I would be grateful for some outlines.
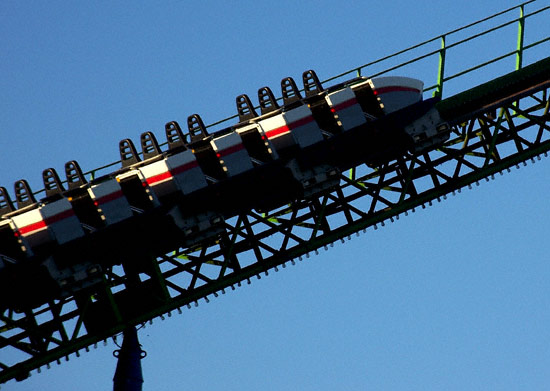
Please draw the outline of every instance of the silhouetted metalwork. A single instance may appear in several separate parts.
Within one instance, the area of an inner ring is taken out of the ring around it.
[[[125,333],[122,351],[126,342],[130,342],[132,355],[126,360],[136,384],[142,382],[141,371],[134,365],[140,345],[134,340],[135,326],[174,314],[203,300],[207,302],[214,297],[299,261],[328,248],[336,241],[344,241],[369,229],[375,229],[408,214],[482,181],[488,181],[512,168],[539,160],[550,151],[549,79],[550,59],[544,59],[531,68],[519,63],[517,72],[441,101],[437,107],[452,127],[450,139],[437,149],[415,153],[410,151],[394,159],[375,165],[360,164],[340,176],[338,186],[310,197],[292,201],[274,210],[248,209],[224,221],[221,231],[197,244],[177,244],[157,258],[139,250],[131,253],[132,262],[107,267],[103,270],[87,270],[100,278],[99,284],[63,297],[52,297],[39,307],[18,311],[7,308],[0,311],[0,383],[13,379],[22,380],[31,372],[66,360],[120,333]],[[166,128],[170,149],[185,150],[185,137],[176,123],[169,123]],[[69,190],[77,190],[86,180],[76,162],[69,162],[66,168]],[[31,206],[36,201],[26,182],[19,181],[15,191],[18,208]],[[122,159],[130,164],[140,159],[131,141],[120,144]],[[268,88],[259,95],[263,97],[262,114],[277,109],[278,105]],[[44,176],[46,187],[52,196],[62,186],[53,170]],[[286,100],[292,103],[300,94],[292,79],[283,82]],[[0,187],[0,210],[8,213],[14,209],[6,190]],[[150,154],[156,155],[159,148],[153,135],[144,135],[142,141]],[[188,123],[195,132],[207,133],[199,116],[191,116]],[[253,111],[245,97],[237,101],[246,116]],[[441,64],[439,85],[431,87],[440,96],[445,79]],[[317,79],[307,76],[311,91],[320,88]],[[443,57],[449,46],[445,46],[435,53]],[[1,256],[0,264],[10,264],[10,258]],[[521,38],[521,53],[525,49]]]

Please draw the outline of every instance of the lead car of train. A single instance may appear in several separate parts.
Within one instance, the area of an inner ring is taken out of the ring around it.
[[[256,112],[248,96],[242,95],[236,98],[239,123],[209,135],[199,115],[188,117],[188,132],[184,133],[177,122],[169,122],[165,128],[168,148],[162,151],[153,133],[143,133],[140,138],[141,157],[131,139],[122,140],[119,145],[122,169],[87,182],[76,160],[65,165],[66,186],[53,168],[42,172],[47,196],[37,202],[24,179],[15,183],[15,208],[5,188],[0,188],[0,287],[0,309],[10,306],[9,297],[28,295],[28,286],[63,297],[101,281],[103,267],[133,261],[146,247],[152,256],[177,246],[191,246],[219,236],[224,230],[223,220],[247,209],[269,210],[300,198],[313,197],[337,187],[341,171],[363,163],[375,165],[407,152],[418,153],[435,148],[448,138],[449,129],[434,106],[435,99],[422,100],[423,82],[405,77],[358,78],[324,89],[312,70],[303,73],[304,97],[291,77],[281,80],[282,106],[267,86],[258,91],[260,114]],[[30,298],[21,301],[20,306],[35,305],[41,303]]]

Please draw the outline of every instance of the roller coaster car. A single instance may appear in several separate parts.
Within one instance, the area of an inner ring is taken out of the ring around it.
[[[3,217],[14,212],[15,209],[7,191],[4,187],[0,187],[0,216],[3,218],[0,221],[0,254],[7,259],[23,259],[33,255],[32,251],[25,238],[21,234],[12,219]],[[7,260],[4,264],[10,264]]]
[[[134,211],[138,214],[140,214],[147,210],[160,206],[160,201],[148,183],[146,177],[143,172],[139,169],[141,160],[133,143],[130,139],[125,139],[120,141],[119,148],[122,165],[122,170],[115,177],[121,188],[123,194]]]
[[[201,118],[198,114],[194,114],[189,116],[187,121],[190,139],[186,146],[186,147],[192,151],[202,171],[211,183],[214,183],[220,180],[226,179],[228,177],[227,168],[224,169],[224,167],[212,143],[213,136],[208,133]]]
[[[0,272],[9,274],[15,270],[27,269],[31,265],[35,265],[36,273],[40,274],[45,281],[52,281],[56,284],[50,284],[49,291],[43,290],[41,296],[56,295],[68,295],[75,290],[81,289],[83,284],[92,285],[99,282],[94,272],[90,274],[86,272],[77,273],[69,282],[65,276],[75,274],[74,267],[83,268],[87,271],[99,269],[97,265],[92,265],[83,255],[76,266],[72,253],[75,249],[76,242],[85,234],[68,198],[63,195],[64,190],[55,170],[49,169],[43,172],[46,194],[45,198],[37,202],[25,180],[20,180],[15,183],[18,210],[14,210],[4,188],[0,191],[4,206],[2,211],[9,211],[2,216],[4,220],[0,222],[0,234],[2,238],[0,252],[4,259],[12,259],[8,269]]]
[[[275,200],[279,200],[288,189],[288,182],[292,177],[280,163],[274,162],[274,150],[267,147],[259,132],[258,127],[245,121],[231,128],[227,128],[217,132],[213,135],[208,134],[202,120],[199,115],[195,114],[188,118],[188,126],[191,137],[187,147],[193,151],[203,171],[209,179],[210,184],[208,188],[200,190],[191,195],[192,202],[202,211],[215,211],[225,216],[233,216],[237,213],[253,208],[265,207]],[[244,99],[250,104],[248,97],[242,96],[236,99]],[[249,117],[254,118],[255,113]]]
[[[118,223],[132,216],[133,214],[129,204],[123,194],[120,185],[114,177],[110,176],[105,176],[98,178],[89,184],[86,180],[78,163],[75,160],[65,163],[65,170],[68,186],[68,190],[63,193],[71,203],[75,214],[83,227],[89,232]]]
[[[133,221],[129,218],[135,213],[123,192],[122,188],[116,178],[118,172],[95,179],[92,183],[88,183],[76,161],[70,161],[65,166],[66,175],[69,189],[64,193],[72,205],[76,215],[87,234],[81,241],[76,244],[80,247],[75,251],[87,255],[89,259],[93,259],[100,264],[108,266],[120,263],[125,253],[121,247],[133,246],[142,231],[143,221]],[[95,270],[96,264],[86,265],[86,269]],[[64,275],[60,274],[60,278],[68,281]],[[72,265],[65,256],[65,263]],[[64,259],[58,255],[55,259]],[[101,242],[101,246],[96,245]]]
[[[234,176],[250,170],[253,168],[252,161],[245,147],[239,134],[231,131],[213,138],[211,144],[215,153],[228,177]]]
[[[188,118],[189,131],[191,136],[191,140],[188,147],[192,149],[206,175],[212,174],[217,179],[224,179],[236,176],[245,172],[252,170],[253,166],[252,160],[241,136],[241,132],[234,131],[234,128],[227,128],[218,132],[213,135],[209,135],[200,116],[194,114]],[[251,137],[247,137],[247,143],[252,143]],[[251,136],[250,132],[244,132],[247,136]]]
[[[166,153],[162,153],[154,136],[151,132],[146,132],[141,135],[141,141],[144,159],[137,167],[141,173],[145,181],[155,195],[162,203],[176,195],[180,197],[191,193],[207,186],[207,182],[203,173],[194,155],[191,150],[187,149],[183,141],[183,135],[179,126],[176,122],[169,122],[166,127],[169,149]]]
[[[256,123],[257,114],[248,96],[244,94],[236,98],[237,109],[240,123],[232,128],[241,137],[244,146],[248,152],[254,164],[259,165],[279,159],[279,157],[274,147],[268,139],[258,123]],[[262,116],[266,115],[272,112],[280,109],[280,108],[271,90],[267,87],[263,87],[258,92]]]
[[[234,135],[238,135],[248,155],[246,161],[250,160],[253,166],[232,179],[232,183],[225,193],[230,195],[230,206],[228,210],[232,214],[251,209],[264,210],[270,210],[292,201],[301,193],[290,169],[285,166],[286,161],[280,157],[279,152],[268,138],[258,122],[263,119],[273,116],[280,112],[280,108],[271,91],[268,87],[263,87],[258,92],[262,115],[258,116],[248,96],[244,94],[237,97],[236,102],[239,119],[239,123],[220,132],[221,135],[229,133]]]
[[[288,77],[281,81],[281,86],[283,94],[284,107],[270,111],[254,120],[260,127],[264,135],[273,147],[279,157],[283,159],[292,158],[303,148],[316,143],[324,139],[321,129],[315,121],[312,111],[303,101],[295,82],[292,78]]]
[[[158,242],[166,242],[169,238],[183,244],[190,244],[220,233],[223,220],[218,213],[202,208],[194,202],[190,194],[207,187],[207,181],[192,150],[188,149],[181,129],[176,122],[171,122],[166,125],[166,132],[169,148],[167,152],[162,152],[154,135],[150,132],[146,132],[141,135],[141,143],[144,160],[140,161],[133,143],[128,139],[121,141],[120,150],[123,167],[129,170],[116,176],[127,201],[140,213],[150,210],[155,210],[143,217],[151,227],[157,227],[152,234],[150,227],[143,227],[145,232],[149,232],[150,237],[143,237],[143,240],[154,240]]]
[[[434,105],[437,100],[433,99],[423,102],[422,100],[423,82],[419,80],[405,77],[394,77],[385,77],[375,78],[370,81],[374,92],[377,96],[386,115],[393,113],[402,113],[405,131],[412,139],[414,145],[411,150],[414,152],[423,152],[443,143],[449,138],[450,130],[448,124],[443,121]]]
[[[334,90],[336,94],[344,94],[348,88],[352,90],[363,114],[362,118],[355,113],[347,118],[351,121],[358,120],[360,125],[352,125],[342,134],[335,135],[326,146],[320,145],[314,148],[315,153],[310,153],[306,160],[315,165],[320,156],[326,156],[323,160],[328,161],[344,170],[363,163],[373,167],[398,157],[409,151],[413,153],[421,153],[441,145],[449,136],[449,127],[439,116],[438,112],[434,106],[438,99],[433,98],[423,101],[422,96],[423,83],[419,80],[403,77],[381,77],[372,79],[358,78],[329,88],[329,93]],[[353,105],[353,97],[348,101]]]
[[[80,237],[84,236],[84,232],[69,200],[60,193],[53,194],[51,190],[47,189],[47,197],[40,202],[37,202],[29,188],[28,183],[24,180],[20,180],[15,183],[15,188],[18,210],[17,210],[2,217],[8,218],[12,221],[17,233],[20,234],[34,254],[40,254],[44,248],[64,244]]]
[[[168,251],[176,244],[191,246],[218,236],[224,231],[223,219],[250,209],[270,210],[298,198],[312,197],[338,186],[341,171],[362,164],[377,165],[409,151],[419,153],[435,148],[449,138],[449,129],[434,106],[435,99],[422,100],[423,82],[405,77],[358,78],[325,89],[311,69],[302,75],[305,97],[301,94],[292,78],[284,78],[281,82],[283,105],[279,105],[268,86],[258,90],[261,114],[257,114],[247,95],[240,95],[236,101],[240,123],[209,135],[201,118],[195,114],[187,119],[189,134],[184,135],[177,122],[166,123],[167,151],[162,151],[153,134],[147,131],[141,135],[142,160],[131,140],[122,140],[119,145],[122,169],[88,183],[75,160],[65,165],[68,187],[66,191],[54,169],[47,169],[42,173],[47,197],[37,202],[24,179],[15,183],[17,210],[13,206],[6,190],[0,187],[0,297],[7,297],[5,292],[16,291],[21,303],[36,303],[40,298],[29,296],[34,284],[49,295],[65,296],[101,281],[101,266],[91,260],[111,265],[140,256],[143,247],[135,244],[145,242],[152,253]],[[73,259],[76,253],[81,254],[78,260]]]
[[[314,72],[310,70],[303,73],[303,79],[307,97],[302,97],[293,79],[289,77],[282,79],[281,84],[284,106],[283,111],[277,115],[260,122],[268,138],[272,137],[279,144],[281,149],[286,150],[296,146],[298,151],[294,155],[307,155],[312,146],[318,145],[326,139],[342,131],[326,98],[326,94]],[[310,197],[328,189],[332,189],[338,185],[340,171],[334,166],[326,162],[320,162],[311,165],[307,158],[297,159],[291,158],[287,164],[295,179],[301,186],[301,197]],[[274,141],[276,150],[278,148]]]

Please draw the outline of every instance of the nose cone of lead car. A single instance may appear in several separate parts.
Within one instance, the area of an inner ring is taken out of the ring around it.
[[[375,94],[378,98],[382,106],[384,113],[388,114],[418,102],[422,100],[422,95],[424,83],[420,80],[406,77],[393,76],[375,78],[370,80],[371,86]]]

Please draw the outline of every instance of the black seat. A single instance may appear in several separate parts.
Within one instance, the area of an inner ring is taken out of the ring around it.
[[[309,70],[304,72],[302,76],[306,97],[309,97],[317,95],[324,91],[324,90],[314,70]]]
[[[87,183],[87,182],[78,163],[74,160],[65,163],[65,170],[68,186],[70,190],[77,188]]]
[[[258,116],[252,104],[250,99],[245,93],[236,97],[236,102],[239,119],[239,122],[243,122],[257,117]]]
[[[200,167],[205,175],[218,180],[226,178],[226,174],[219,159],[210,142],[212,138],[208,133],[204,124],[201,118],[198,114],[194,114],[188,117],[188,126],[190,137],[190,142],[188,147],[191,148],[195,156]]]
[[[281,87],[284,105],[287,106],[301,101],[302,97],[298,88],[294,80],[290,77],[286,77],[281,80]]]
[[[12,202],[8,192],[7,191],[5,187],[0,187],[0,216],[14,211],[15,210]]]
[[[187,121],[190,138],[190,144],[196,143],[196,142],[205,140],[209,135],[202,119],[198,114],[194,114],[189,116]]]
[[[14,186],[17,205],[18,210],[19,209],[32,205],[36,203],[36,199],[31,191],[28,182],[24,179],[15,182]]]
[[[43,171],[42,175],[45,188],[46,192],[46,197],[54,197],[62,195],[65,190],[62,184],[58,174],[54,168],[48,168]]]
[[[134,144],[131,140],[127,138],[120,141],[119,144],[119,149],[122,165],[123,168],[128,167],[132,165],[141,162]]]
[[[160,148],[157,140],[153,133],[148,131],[141,134],[140,139],[141,146],[143,155],[143,159],[146,160],[157,156],[163,154]]]
[[[268,86],[258,89],[258,97],[260,105],[262,115],[278,110],[280,107],[276,100],[272,91]]]
[[[165,131],[169,150],[173,152],[173,151],[178,150],[182,150],[182,151],[187,149],[186,145],[188,144],[187,140],[181,129],[180,125],[175,121],[170,121],[165,126]]]

